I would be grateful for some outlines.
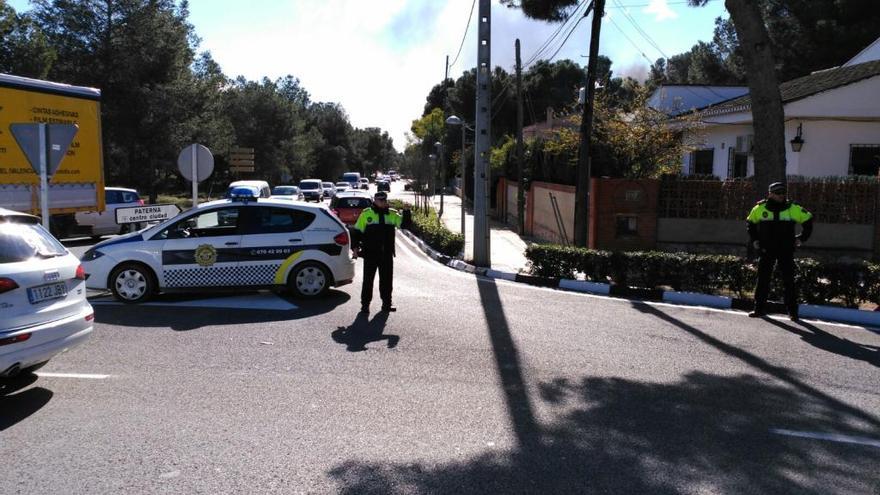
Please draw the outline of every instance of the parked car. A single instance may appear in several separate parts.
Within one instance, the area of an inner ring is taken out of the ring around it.
[[[390,187],[390,182],[387,180],[380,180],[376,182],[377,190],[378,191],[383,191],[390,192],[391,188]]]
[[[397,171],[393,170],[389,170],[386,175],[390,178],[391,181],[397,181],[401,178],[400,177]]]
[[[23,372],[30,372],[39,368],[56,355],[86,340],[93,328],[94,313],[86,298],[85,271],[79,260],[41,226],[37,217],[0,208],[0,306],[3,320],[0,329],[0,377],[11,377]]]
[[[344,192],[350,190],[351,190],[351,185],[347,182],[338,182],[335,184],[336,188],[336,193]]]
[[[352,189],[360,189],[360,181],[361,177],[360,173],[356,172],[347,172],[342,175],[340,180],[349,183]]]
[[[334,183],[330,182],[322,182],[323,194],[323,198],[332,198],[336,193],[336,187]]]
[[[369,193],[357,190],[352,190],[337,194],[331,201],[330,206],[331,211],[344,223],[348,226],[354,225],[362,211],[372,205],[372,199]]]
[[[259,197],[266,198],[270,197],[272,194],[271,189],[267,181],[251,180],[242,180],[240,181],[235,181],[230,184],[227,189],[227,197],[232,190],[237,187],[244,186],[249,186],[256,187],[259,191],[260,194]]]
[[[157,292],[215,288],[286,288],[299,297],[316,297],[335,287],[350,283],[354,276],[354,263],[350,256],[349,230],[324,206],[234,194],[228,199],[205,203],[149,229],[100,243],[87,251],[82,258],[90,289],[110,289],[115,298],[126,303],[144,302]]]
[[[324,191],[323,186],[321,181],[316,179],[307,179],[300,181],[299,186],[301,192],[302,192],[304,200],[309,201],[315,201],[319,202],[323,200]]]
[[[116,210],[121,207],[126,207],[144,205],[143,201],[136,190],[132,189],[116,187],[106,187],[105,192],[105,212],[79,212],[74,215],[79,231],[96,238],[105,235],[113,235],[139,229],[140,224],[128,225],[120,225],[116,223]]]
[[[272,193],[270,198],[278,199],[282,199],[296,201],[303,199],[303,195],[300,191],[299,187],[291,185],[283,185],[281,186],[277,186],[272,189]]]
[[[369,189],[369,179],[367,178],[360,178],[359,181],[359,188],[362,189]]]

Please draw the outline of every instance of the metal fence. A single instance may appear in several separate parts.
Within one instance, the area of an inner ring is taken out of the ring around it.
[[[664,218],[713,219],[744,219],[754,204],[753,182],[749,180],[696,180],[674,177],[661,180],[658,208],[658,216]],[[789,197],[813,213],[817,222],[840,224],[874,224],[877,206],[878,184],[876,180],[809,179],[801,181],[789,180]]]

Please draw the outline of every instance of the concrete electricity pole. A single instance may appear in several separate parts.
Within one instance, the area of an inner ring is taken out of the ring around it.
[[[591,33],[590,47],[585,90],[586,96],[583,109],[582,120],[580,128],[581,137],[579,149],[575,203],[574,241],[576,246],[587,247],[589,238],[589,202],[591,169],[590,154],[590,145],[594,107],[595,85],[601,22],[604,10],[604,0],[593,0],[593,19]],[[585,17],[590,11],[589,5]]]
[[[491,140],[491,70],[491,0],[479,0],[477,82],[475,122],[475,166],[474,189],[474,265],[482,267],[491,267],[490,244],[490,233],[488,217],[489,203],[490,148]]]
[[[517,110],[516,146],[518,181],[517,207],[518,231],[519,235],[524,235],[524,179],[523,175],[524,161],[523,132],[523,113],[521,65],[520,48],[520,40],[516,39],[515,43],[516,65]]]

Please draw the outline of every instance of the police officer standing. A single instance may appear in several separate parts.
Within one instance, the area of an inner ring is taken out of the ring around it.
[[[796,289],[794,281],[794,249],[811,236],[813,225],[812,214],[796,203],[787,200],[785,183],[775,182],[769,186],[768,198],[757,203],[747,217],[748,230],[751,246],[759,254],[758,279],[755,291],[755,306],[749,317],[760,317],[766,314],[766,302],[774,266],[778,266],[783,278],[784,292],[784,300],[790,319],[798,320],[798,306]],[[803,227],[801,234],[795,235],[795,224],[799,224]]]
[[[382,301],[382,311],[389,312],[397,311],[392,303],[393,269],[393,259],[395,255],[395,228],[400,227],[403,219],[398,212],[388,207],[387,194],[380,191],[375,194],[372,207],[364,209],[356,222],[352,231],[353,257],[362,256],[364,261],[363,279],[361,297],[361,312],[368,312],[373,293],[373,284],[377,269],[379,273],[379,290]]]

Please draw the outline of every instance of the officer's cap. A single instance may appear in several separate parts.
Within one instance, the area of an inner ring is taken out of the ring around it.
[[[387,199],[387,195],[386,192],[382,191],[378,192],[374,195],[374,200],[385,200]]]
[[[768,192],[776,194],[786,194],[786,187],[784,183],[780,182],[775,182],[769,185]]]

